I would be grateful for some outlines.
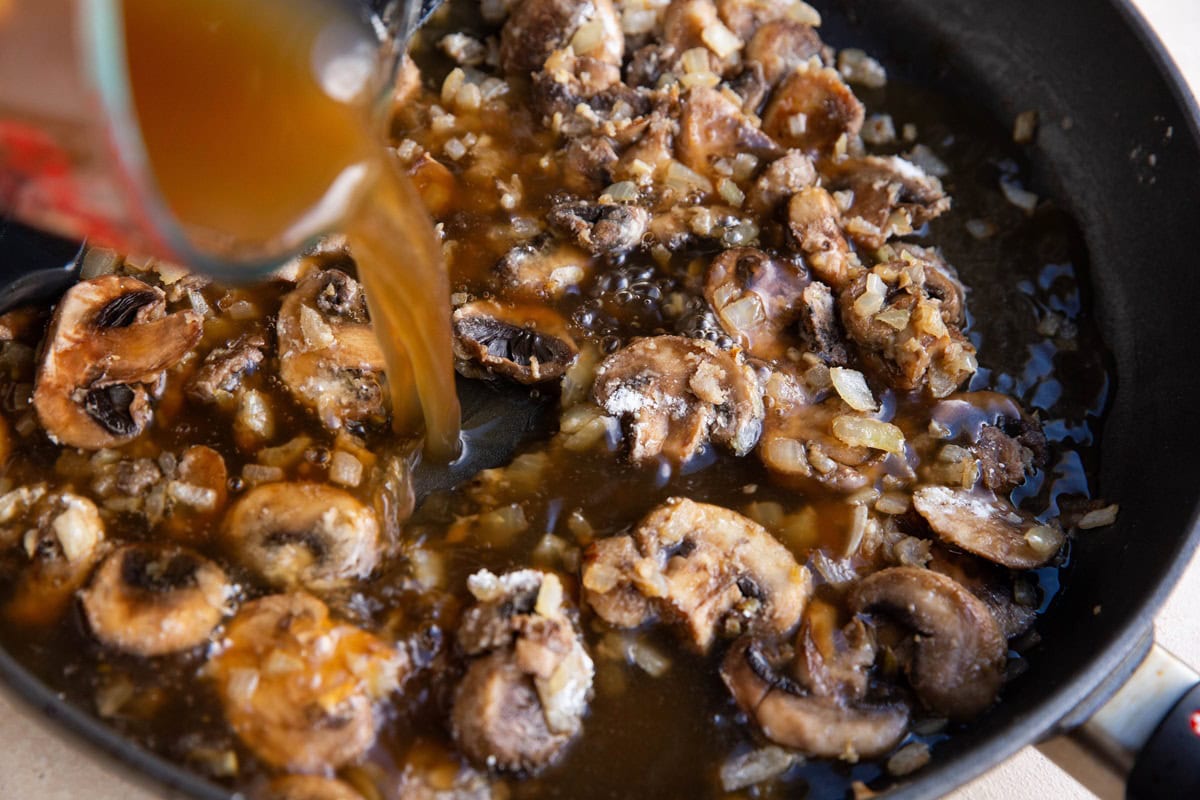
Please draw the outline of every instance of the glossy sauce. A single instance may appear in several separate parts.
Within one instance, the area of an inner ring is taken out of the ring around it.
[[[449,343],[448,284],[432,229],[410,186],[394,167],[378,130],[375,95],[379,90],[375,46],[356,19],[325,0],[282,3],[193,0],[163,3],[152,0],[127,0],[124,7],[126,42],[133,97],[150,165],[168,205],[198,243],[218,252],[282,240],[293,245],[316,233],[336,226],[346,231],[356,255],[386,361],[397,431],[415,433],[424,419],[428,452],[440,459],[453,458],[458,452],[458,413]]]

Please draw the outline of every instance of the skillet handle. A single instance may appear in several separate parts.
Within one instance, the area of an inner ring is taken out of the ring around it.
[[[1103,800],[1152,800],[1159,798],[1200,797],[1200,675],[1158,644],[1154,644],[1123,686],[1080,727],[1063,736],[1038,744],[1039,750]]]

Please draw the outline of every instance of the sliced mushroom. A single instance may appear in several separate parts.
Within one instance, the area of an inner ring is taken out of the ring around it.
[[[749,41],[761,26],[779,20],[792,20],[812,26],[818,26],[820,22],[819,14],[810,6],[802,0],[716,0],[720,17],[741,39]]]
[[[331,620],[326,605],[308,594],[271,595],[245,604],[229,624],[222,648],[205,666],[205,674],[214,680],[228,723],[253,754],[272,766],[295,772],[318,772],[335,769],[360,757],[373,744],[380,719],[373,705],[400,686],[410,670],[405,656],[367,631]]]
[[[259,485],[238,499],[225,516],[221,532],[222,539],[235,557],[273,587],[292,589],[302,587],[316,591],[334,590],[369,575],[377,563],[380,545],[377,521],[373,511],[345,491],[324,484],[297,482],[275,482]]]
[[[865,118],[865,109],[836,71],[807,61],[795,69],[775,90],[764,112],[762,129],[781,145],[827,156],[833,154],[839,140],[844,136],[850,139],[858,136]]]
[[[800,298],[800,337],[807,349],[822,360],[825,364],[832,366],[843,366],[848,362],[849,356],[838,318],[834,296],[828,285],[815,280],[803,289]]]
[[[618,65],[593,58],[573,56],[570,51],[558,51],[546,62],[544,70],[534,75],[530,96],[531,107],[543,121],[555,128],[556,132],[566,137],[584,136],[603,132],[614,133],[616,125],[629,126],[637,119],[650,112],[652,105],[650,98],[621,82],[621,73]]]
[[[949,276],[934,259],[921,257],[929,252],[907,248],[897,252],[899,257],[877,264],[867,273],[861,275],[842,291],[839,300],[842,321],[848,336],[858,346],[860,354],[896,388],[907,390],[923,388],[934,398],[945,397],[958,389],[977,369],[975,349],[958,327],[963,304],[947,282]]]
[[[837,396],[813,404],[790,377],[777,372],[768,385],[769,408],[764,421],[762,437],[758,444],[757,453],[773,478],[781,484],[803,490],[831,490],[847,493],[871,485],[885,473],[887,452],[846,442],[834,434],[834,420],[853,413],[852,409]]]
[[[191,310],[165,314],[165,293],[134,278],[108,275],[76,284],[62,298],[50,323],[32,397],[39,420],[51,438],[60,444],[89,449],[112,447],[131,441],[143,432],[154,414],[149,400],[164,371],[178,362],[201,339],[201,317]]]
[[[933,712],[956,720],[968,719],[982,712],[995,701],[1004,677],[1006,642],[993,616],[985,604],[952,579],[931,570],[913,567],[894,567],[871,574],[853,586],[847,600],[855,613],[881,613],[915,632],[912,661],[907,666],[909,682],[924,705]]]
[[[812,601],[805,609],[804,620],[797,639],[797,650],[793,671],[800,685],[816,696],[841,698],[846,701],[857,702],[865,697],[869,688],[869,671],[875,662],[876,650],[872,630],[859,618],[852,619],[843,627],[837,628],[838,609],[825,601]]]
[[[907,732],[909,713],[907,706],[898,702],[873,704],[811,693],[776,670],[769,650],[761,641],[744,636],[734,644],[722,663],[721,677],[740,708],[752,717],[768,739],[783,746],[798,749],[810,756],[828,758],[842,758],[849,761],[880,756],[892,749]]]
[[[814,275],[836,290],[840,290],[865,272],[852,252],[842,232],[839,208],[833,198],[825,189],[815,186],[804,189],[792,196],[788,206],[788,222],[790,233],[804,254]]]
[[[811,591],[811,577],[806,568],[796,563],[790,552],[757,523],[729,509],[674,497],[647,515],[630,535],[599,540],[587,549],[582,577],[586,601],[601,618],[618,627],[635,627],[655,617],[683,625],[692,643],[701,651],[706,651],[720,633],[751,631],[781,636],[795,627]]]
[[[1043,566],[1055,557],[1065,541],[1065,536],[1057,526],[1039,523],[1035,518],[989,492],[926,485],[913,493],[913,506],[942,541],[1012,569],[1030,569]]]
[[[852,202],[844,214],[845,228],[859,246],[873,250],[883,246],[891,237],[906,235],[948,210],[951,202],[937,177],[929,175],[917,165],[898,156],[866,156],[829,163],[823,167],[830,191],[844,190],[852,193]]]
[[[185,540],[197,540],[208,536],[208,522],[224,509],[227,498],[227,470],[223,457],[214,449],[201,445],[195,445],[182,452],[175,474],[162,483],[163,500],[162,504],[163,524],[167,532],[175,538]],[[151,523],[158,521],[151,515]]]
[[[214,403],[222,401],[232,401],[234,392],[239,388],[247,374],[253,373],[264,358],[265,338],[260,334],[252,334],[224,346],[215,348],[207,354],[201,366],[189,380],[185,390],[189,398],[202,403]]]
[[[613,167],[619,159],[612,142],[607,138],[600,136],[577,136],[571,138],[557,154],[560,162],[560,172],[564,187],[569,191],[582,195],[592,195],[611,183],[613,178]]]
[[[802,294],[810,279],[803,267],[771,256],[756,248],[735,248],[721,253],[710,264],[704,291],[704,295],[722,326],[749,355],[766,360],[784,357],[788,349],[796,344],[794,335],[788,336],[801,316]]]
[[[1024,415],[1019,415],[1014,419],[1000,420],[997,424],[983,426],[973,450],[980,462],[982,483],[987,488],[998,493],[1005,493],[1022,484],[1033,470],[1044,466],[1046,455],[1046,438],[1038,422]]]
[[[592,259],[582,250],[574,245],[546,236],[513,247],[497,264],[494,273],[507,295],[530,300],[557,298],[568,291],[577,287],[590,275],[593,269]]]
[[[679,159],[690,168],[702,174],[712,174],[714,160],[730,159],[742,153],[747,153],[765,160],[773,159],[782,154],[781,148],[754,123],[744,115],[739,105],[714,88],[700,87],[689,90],[683,99],[679,135],[676,143]]]
[[[396,800],[499,800],[496,795],[501,793],[494,786],[486,772],[479,770],[464,762],[460,754],[450,747],[437,744],[430,740],[418,740],[405,756],[398,784],[398,794]]]
[[[26,558],[4,613],[9,620],[23,625],[40,626],[59,619],[74,593],[86,580],[105,550],[105,526],[95,505],[87,498],[65,491],[52,491],[42,483],[18,488],[0,497],[0,546],[20,548]]]
[[[780,19],[767,22],[758,28],[748,42],[744,55],[745,60],[760,66],[765,80],[771,86],[776,85],[797,68],[808,63],[814,57],[819,59],[825,54],[825,47],[816,31],[812,26],[790,19]]]
[[[624,52],[624,37],[618,16],[611,0],[523,0],[515,4],[502,30],[500,40],[500,59],[502,67],[509,75],[524,77],[541,70],[547,59],[556,51],[571,46],[576,55],[588,57],[620,66]]]
[[[454,337],[453,346],[459,371],[468,376],[490,377],[496,374],[505,376],[525,385],[560,379],[578,356],[578,349],[563,320],[556,312],[545,306],[523,305],[505,305],[485,300],[472,302],[457,309],[452,319]]]
[[[477,603],[465,612],[458,635],[459,645],[472,660],[454,698],[451,720],[453,736],[466,755],[477,763],[507,771],[534,773],[553,762],[580,731],[592,688],[593,664],[584,647],[573,609],[566,604],[561,581],[555,575],[527,569],[498,576],[484,570],[471,576],[467,583]]]
[[[606,204],[583,202],[567,202],[554,205],[547,214],[547,222],[553,227],[566,234],[578,245],[594,255],[619,255],[639,245],[650,218],[649,211],[637,205]]]
[[[691,50],[701,48],[708,53],[711,71],[719,75],[726,74],[740,62],[739,53],[744,44],[738,36],[727,28],[720,18],[713,0],[672,0],[663,13],[661,39],[665,47],[678,57]]]
[[[817,173],[811,158],[798,150],[791,150],[782,156],[771,162],[756,180],[747,197],[748,207],[764,215],[771,215],[792,196],[813,185],[817,179]]]
[[[931,557],[928,564],[929,568],[952,578],[982,601],[993,614],[1002,633],[1006,639],[1011,640],[1029,630],[1037,619],[1036,591],[1025,576],[1018,576],[1008,570],[968,554],[951,552],[944,548],[935,546],[931,550]]]
[[[280,364],[280,377],[295,399],[304,406],[316,412],[321,422],[330,430],[340,430],[348,424],[383,419],[385,394],[381,382],[384,366],[383,356],[367,318],[366,299],[359,283],[340,270],[326,269],[312,272],[284,297],[276,325]]]
[[[122,651],[142,656],[159,656],[190,649],[205,643],[226,612],[232,589],[224,572],[214,563],[191,551],[171,546],[138,544],[123,546],[109,554],[99,566],[88,588],[81,593],[82,606],[92,632],[103,643]]]
[[[763,414],[761,391],[755,376],[740,354],[731,354],[706,341],[675,336],[660,336],[637,339],[604,360],[597,369],[593,392],[595,400],[610,415],[624,417],[630,430],[630,457],[639,463],[661,455],[678,464],[687,461],[708,441],[723,445],[742,456],[758,441]]]
[[[363,796],[347,783],[335,779],[313,775],[287,775],[271,780],[261,800],[363,800]]]

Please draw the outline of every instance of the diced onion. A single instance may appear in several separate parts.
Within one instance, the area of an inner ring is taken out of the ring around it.
[[[872,412],[877,411],[878,405],[863,374],[856,370],[840,367],[831,367],[829,372],[832,383],[839,396],[852,408],[857,411]]]
[[[897,426],[868,417],[847,414],[834,418],[832,425],[834,435],[848,445],[871,448],[902,455],[904,453],[905,439],[903,433]]]

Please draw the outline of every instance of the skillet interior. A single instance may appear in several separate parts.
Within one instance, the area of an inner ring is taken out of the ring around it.
[[[1200,288],[1192,278],[1191,231],[1200,226],[1200,114],[1171,63],[1136,12],[1125,2],[1047,3],[1031,0],[997,3],[950,0],[843,0],[848,37],[950,96],[984,104],[998,120],[1009,124],[1020,111],[1037,108],[1042,121],[1032,153],[1033,182],[1071,211],[1082,228],[1090,260],[1091,305],[1114,361],[1116,380],[1102,436],[1098,495],[1121,504],[1121,514],[1115,527],[1082,535],[1076,542],[1063,590],[1039,625],[1045,644],[1025,675],[1006,690],[1004,701],[964,733],[939,747],[938,758],[915,779],[888,796],[933,797],[949,791],[1047,733],[1060,729],[1078,705],[1085,710],[1121,682],[1146,644],[1153,616],[1197,544],[1196,503],[1200,466],[1194,459],[1200,440],[1190,401],[1200,389],[1190,337]]]
[[[1126,7],[1096,1],[1084,11],[1058,3],[1046,8],[1032,0],[999,4],[945,0],[842,0],[844,15],[828,13],[829,39],[842,45],[861,44],[895,68],[948,94],[984,104],[1005,125],[1019,111],[1036,107],[1043,121],[1033,159],[1035,184],[1055,195],[1081,222],[1090,256],[1095,308],[1119,375],[1104,435],[1099,494],[1122,504],[1118,526],[1089,536],[1077,545],[1067,586],[1039,628],[1047,644],[1024,678],[1006,692],[1006,701],[971,729],[940,747],[935,762],[893,796],[936,796],[974,776],[1048,730],[1085,698],[1141,642],[1151,617],[1195,543],[1192,526],[1200,467],[1187,460],[1200,444],[1200,432],[1189,421],[1189,402],[1200,382],[1189,370],[1188,324],[1200,290],[1190,281],[1189,227],[1200,227],[1193,195],[1200,184],[1200,160],[1195,111],[1173,86],[1162,56]],[[67,708],[0,652],[0,668],[21,693],[148,774],[197,797],[223,797],[226,793],[124,742],[75,708]],[[1070,131],[1056,123],[1071,117]]]

